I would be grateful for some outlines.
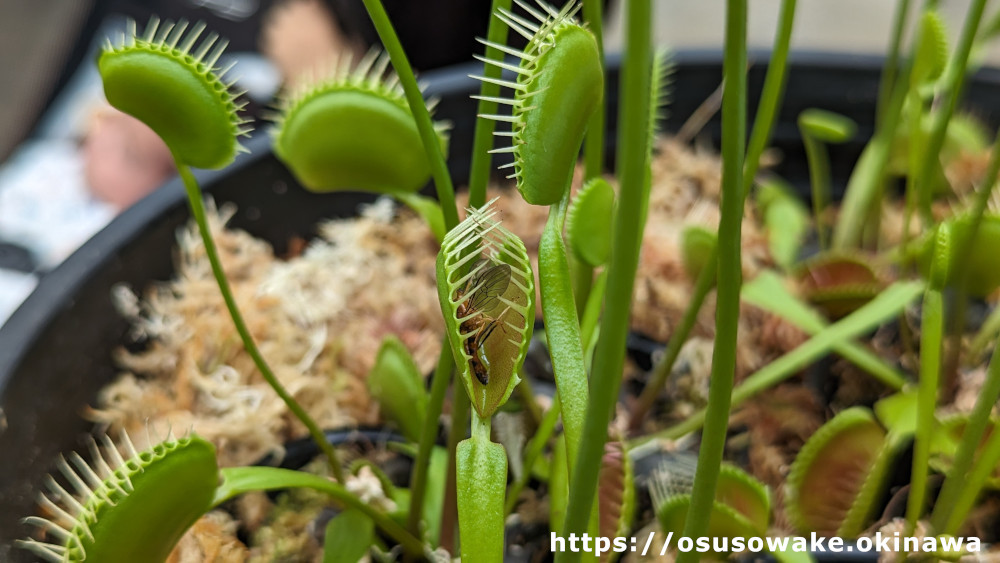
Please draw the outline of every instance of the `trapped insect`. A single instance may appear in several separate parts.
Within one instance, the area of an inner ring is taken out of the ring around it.
[[[458,307],[458,316],[462,321],[460,327],[464,341],[465,352],[470,356],[469,362],[473,373],[484,386],[489,383],[489,361],[483,348],[485,343],[498,327],[502,327],[504,314],[510,309],[506,308],[495,318],[488,315],[483,311],[491,310],[498,301],[499,296],[505,292],[511,280],[511,267],[506,264],[499,264],[487,268],[479,274],[471,278],[464,289],[459,289],[456,293],[456,300],[462,300]]]

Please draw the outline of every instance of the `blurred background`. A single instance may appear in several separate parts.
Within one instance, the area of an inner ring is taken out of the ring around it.
[[[117,41],[129,17],[137,21],[141,30],[153,13],[164,19],[202,21],[231,42],[225,56],[237,59],[238,88],[246,91],[251,113],[258,116],[284,87],[293,86],[307,71],[325,68],[338,56],[362,53],[376,41],[360,0],[0,0],[0,324],[48,272],[120,212],[157,188],[174,174],[166,148],[146,127],[105,104],[94,62],[101,42],[108,36]],[[384,0],[417,70],[429,70],[469,60],[480,48],[474,37],[485,35],[489,0]],[[875,55],[886,50],[896,0],[799,0],[792,51],[823,51]],[[675,49],[722,49],[724,0],[655,0],[656,40]],[[767,50],[772,41],[781,0],[756,0],[750,4],[749,40],[752,48]],[[607,0],[605,48],[613,53],[621,47],[621,0]],[[940,10],[956,35],[970,0],[940,0]],[[987,65],[1000,65],[1000,50],[974,54]],[[754,62],[767,62],[763,54]]]

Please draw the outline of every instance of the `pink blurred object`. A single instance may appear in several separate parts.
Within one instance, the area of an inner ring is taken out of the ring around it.
[[[120,209],[128,207],[163,184],[174,172],[174,165],[169,150],[160,138],[142,122],[113,108],[106,107],[96,113],[83,145],[84,172],[87,185],[96,197]]]

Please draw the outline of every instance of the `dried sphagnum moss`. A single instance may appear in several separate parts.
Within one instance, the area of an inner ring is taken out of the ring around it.
[[[167,559],[166,563],[199,563],[205,561],[216,563],[239,563],[247,560],[249,553],[247,549],[236,537],[237,522],[233,520],[230,515],[223,511],[213,511],[197,521],[184,536]]]
[[[686,310],[690,299],[693,282],[684,271],[680,249],[681,235],[689,225],[702,225],[714,231],[718,228],[721,187],[721,161],[717,154],[693,150],[670,139],[658,142],[658,156],[654,159],[648,221],[646,225],[634,293],[632,327],[661,342],[667,341]],[[752,279],[763,267],[771,262],[764,233],[755,215],[755,207],[747,205],[745,211],[742,232],[742,259],[744,279]],[[762,366],[769,358],[759,350],[755,328],[765,317],[753,314],[745,307],[741,313],[737,371],[743,375]],[[714,292],[706,299],[692,336],[714,338]]]
[[[413,352],[422,370],[431,368],[438,352],[442,323],[433,291],[434,240],[418,218],[405,214],[394,221],[388,202],[379,202],[358,218],[322,225],[320,238],[301,256],[285,262],[276,260],[270,247],[243,232],[222,229],[233,210],[212,213],[211,222],[226,272],[251,330],[279,379],[323,428],[377,422],[377,409],[365,391],[364,380],[383,336],[395,332]],[[280,452],[283,442],[306,433],[260,376],[241,346],[214,282],[197,234],[189,227],[178,235],[177,279],[152,288],[133,313],[134,329],[151,339],[147,350],[136,353],[121,351],[117,359],[126,372],[101,392],[97,406],[88,415],[97,422],[140,432],[146,426],[192,429],[217,445],[221,466],[251,464],[267,453]]]

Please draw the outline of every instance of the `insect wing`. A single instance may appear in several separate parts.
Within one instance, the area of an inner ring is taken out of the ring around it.
[[[497,298],[507,290],[511,277],[511,267],[507,264],[499,264],[488,268],[482,273],[474,278],[472,286],[474,293],[469,299],[467,307],[471,310],[488,310],[497,303]]]
[[[502,319],[496,319],[487,323],[475,337],[480,347],[490,338],[496,328],[502,326]]]
[[[502,350],[509,345],[508,341],[512,336],[517,334],[508,323],[512,310],[508,307],[495,319],[491,319],[480,331],[475,337],[476,341],[476,349],[488,365],[492,365],[489,358],[503,358],[511,356],[509,351]]]

